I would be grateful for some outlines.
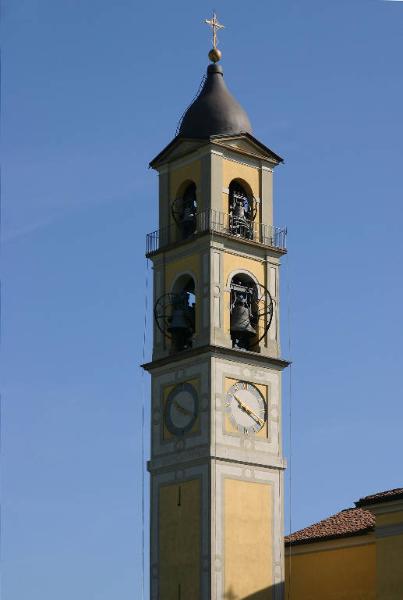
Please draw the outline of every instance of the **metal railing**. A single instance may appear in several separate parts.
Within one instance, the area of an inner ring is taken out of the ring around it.
[[[151,254],[171,244],[190,239],[196,235],[207,232],[213,232],[244,240],[254,241],[267,246],[286,251],[286,241],[287,229],[269,225],[238,219],[232,215],[214,210],[208,210],[197,213],[193,230],[190,230],[187,223],[187,230],[180,225],[174,224],[166,228],[160,229],[148,234],[146,240],[146,255]]]

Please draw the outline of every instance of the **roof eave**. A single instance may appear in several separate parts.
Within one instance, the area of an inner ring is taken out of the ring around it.
[[[317,543],[346,538],[355,537],[362,535],[367,535],[374,532],[375,528],[373,525],[364,529],[355,532],[351,532],[331,535],[319,537],[315,537],[303,539],[295,540],[285,540],[285,546],[287,547],[299,545]]]
[[[278,155],[276,153],[266,146],[251,134],[247,132],[241,132],[237,134],[232,133],[230,134],[218,134],[205,138],[188,138],[178,135],[158,154],[149,162],[149,167],[155,169],[163,163],[169,152],[175,148],[179,143],[187,141],[199,142],[200,145],[209,143],[221,139],[243,137],[249,139],[266,153],[271,160],[277,164],[283,163],[284,159]]]
[[[210,139],[212,141],[220,139],[243,137],[247,138],[255,144],[269,156],[271,160],[272,160],[278,164],[284,163],[284,159],[264,144],[261,141],[251,134],[247,132],[241,132],[237,134],[232,133],[230,134],[219,134],[211,136]]]
[[[163,163],[165,157],[170,154],[168,153],[172,150],[182,142],[190,141],[197,142],[201,142],[208,143],[208,140],[197,139],[191,138],[187,138],[177,135],[168,145],[164,147],[164,149],[151,160],[148,167],[155,169]]]

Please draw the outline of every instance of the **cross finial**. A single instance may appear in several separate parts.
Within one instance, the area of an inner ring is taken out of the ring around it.
[[[220,24],[218,20],[215,12],[213,12],[213,14],[212,19],[206,19],[205,22],[207,24],[212,28],[213,34],[213,49],[216,50],[217,48],[217,31],[224,28],[224,25]]]

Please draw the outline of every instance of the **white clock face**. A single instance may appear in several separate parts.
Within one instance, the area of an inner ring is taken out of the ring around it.
[[[254,385],[246,382],[237,382],[228,390],[225,403],[227,413],[229,414],[231,421],[238,431],[246,435],[256,433],[262,429],[266,422],[267,416],[267,409],[265,401],[262,395]]]

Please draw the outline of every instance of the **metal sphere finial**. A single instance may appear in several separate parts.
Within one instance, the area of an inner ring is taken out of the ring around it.
[[[221,51],[216,48],[212,48],[209,53],[208,56],[210,60],[214,63],[216,63],[221,59],[222,55]]]

